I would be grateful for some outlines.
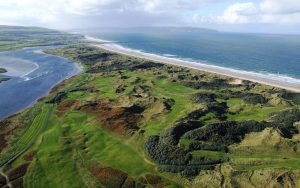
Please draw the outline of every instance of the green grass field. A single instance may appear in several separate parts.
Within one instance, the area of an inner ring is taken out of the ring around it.
[[[239,122],[247,120],[255,120],[257,124],[271,119],[270,114],[289,108],[283,105],[273,105],[267,101],[272,100],[269,87],[248,87],[247,83],[237,86],[228,85],[232,80],[228,78],[220,77],[221,81],[214,82],[219,77],[214,75],[192,70],[183,69],[179,67],[156,67],[150,63],[123,56],[109,55],[108,59],[104,60],[107,52],[84,46],[48,51],[55,55],[59,55],[83,63],[85,72],[67,81],[53,91],[49,96],[38,102],[31,110],[36,112],[24,122],[30,122],[9,145],[13,151],[20,151],[25,148],[26,152],[10,165],[12,169],[24,163],[30,163],[24,178],[24,187],[106,187],[101,181],[104,176],[111,186],[116,184],[120,179],[116,171],[113,175],[106,171],[101,173],[99,169],[109,168],[120,171],[135,181],[137,187],[200,187],[211,181],[218,182],[226,187],[228,182],[232,182],[225,174],[230,172],[222,169],[222,165],[228,165],[231,173],[236,175],[257,170],[270,169],[276,175],[278,169],[290,170],[297,175],[293,170],[299,170],[300,161],[295,153],[280,153],[270,152],[260,153],[250,149],[243,153],[230,148],[238,148],[239,144],[247,138],[248,130],[255,131],[262,131],[256,123],[246,129],[239,128],[237,132],[231,125],[237,126],[244,125]],[[265,103],[250,103],[234,94],[237,90],[252,94],[256,93],[261,97],[268,96]],[[286,140],[288,151],[292,151],[297,146],[298,138],[285,138],[280,134],[279,127],[273,128],[268,125],[270,129],[278,130],[277,139]],[[66,95],[59,101],[48,104],[60,91]],[[114,67],[114,71],[104,72],[103,65]],[[135,67],[136,61],[144,63],[141,69]],[[7,152],[0,159],[11,157],[13,153]],[[21,116],[17,116],[13,121],[23,123]],[[148,144],[149,138],[158,138],[159,140]],[[194,96],[200,93],[201,98],[196,103]],[[264,138],[274,139],[270,131]],[[207,171],[202,169],[208,164],[211,168]],[[24,159],[27,155],[33,156],[29,161]],[[117,87],[124,87],[120,92],[116,92]],[[150,152],[158,151],[153,158]],[[173,157],[161,156],[166,155],[165,150]],[[165,101],[172,101],[169,108]],[[184,162],[175,160],[182,159],[184,154]],[[151,173],[149,180],[144,178]],[[181,124],[183,129],[176,130]],[[157,185],[151,181],[161,182]],[[219,84],[222,90],[214,85]],[[129,63],[122,68],[123,63]],[[187,131],[182,136],[181,131]],[[152,151],[152,144],[156,144]],[[202,177],[206,181],[199,181]]]

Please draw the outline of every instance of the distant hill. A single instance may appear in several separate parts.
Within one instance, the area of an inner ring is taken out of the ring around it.
[[[73,34],[68,33],[55,30],[37,27],[10,26],[2,25],[0,25],[0,51],[15,49],[26,47],[34,46],[47,45],[60,45],[65,44],[76,41],[82,37],[81,35]]]
[[[134,27],[132,28],[128,28],[129,30],[134,29],[134,30],[147,31],[154,31],[171,32],[217,32],[217,30],[214,30],[205,28],[195,27]]]
[[[201,33],[206,32],[204,33],[211,32],[219,32],[216,30],[211,29],[196,27],[125,27],[127,28],[121,27],[108,27],[104,28],[93,28],[75,29],[72,31],[76,31],[86,33],[97,31],[106,32],[203,32]]]

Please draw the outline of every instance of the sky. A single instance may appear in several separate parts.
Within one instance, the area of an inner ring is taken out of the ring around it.
[[[300,0],[0,0],[0,25],[11,25],[38,26],[66,30],[83,28],[120,27],[159,26],[174,26],[199,27],[215,29],[222,31],[237,32],[283,33],[296,34],[300,34]]]

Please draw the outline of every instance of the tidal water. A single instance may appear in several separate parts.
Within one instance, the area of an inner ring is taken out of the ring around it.
[[[0,54],[0,67],[5,68],[9,71],[4,74],[0,74],[0,77],[9,77],[11,80],[0,83],[0,120],[1,120],[20,111],[36,102],[40,97],[46,96],[53,87],[65,79],[78,73],[80,70],[74,63],[59,57],[47,54],[41,52],[41,50],[48,48],[55,48],[53,47],[36,47],[32,48],[25,48],[21,50],[2,52]]]
[[[260,74],[267,75],[273,79],[277,79],[281,81],[294,82],[300,82],[300,35],[283,35],[261,34],[251,34],[229,33],[209,31],[205,32],[189,31],[156,30],[146,29],[141,30],[135,29],[123,31],[123,29],[104,31],[100,30],[88,31],[81,32],[87,35],[97,38],[118,43],[121,46],[133,50],[174,58],[182,59],[195,62],[238,70],[252,74]]]

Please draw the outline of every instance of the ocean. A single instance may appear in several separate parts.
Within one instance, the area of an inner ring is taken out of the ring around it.
[[[125,29],[127,30],[117,29],[101,30],[101,29],[86,31],[78,31],[89,36],[116,43],[121,46],[128,49],[173,58],[181,59],[204,64],[218,66],[245,72],[252,73],[256,75],[268,76],[281,81],[291,82],[300,82],[300,35],[284,35],[262,34],[229,33],[213,31],[198,31],[163,29],[142,29]]]

